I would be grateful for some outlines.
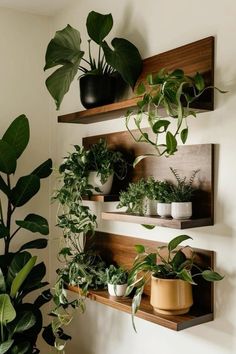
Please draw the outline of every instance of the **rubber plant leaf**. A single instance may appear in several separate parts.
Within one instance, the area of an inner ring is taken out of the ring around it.
[[[111,43],[114,48],[114,50],[111,49],[105,41],[102,44],[103,49],[107,63],[120,73],[124,81],[130,85],[134,89],[135,84],[141,72],[142,68],[142,60],[140,54],[138,50],[132,43],[125,39],[119,38],[114,38]]]
[[[0,323],[4,325],[5,325],[8,323],[9,323],[15,319],[16,315],[15,309],[14,308],[11,302],[11,300],[8,294],[0,294]]]
[[[52,173],[52,160],[50,159],[48,159],[45,161],[32,172],[31,174],[36,175],[41,179],[46,178]]]
[[[10,294],[11,298],[15,298],[21,286],[31,271],[34,266],[38,257],[35,256],[31,258],[21,270],[16,276],[13,281],[11,287]]]
[[[48,240],[44,238],[40,238],[40,239],[33,240],[28,242],[21,246],[21,248],[19,249],[19,253],[20,252],[27,249],[43,249],[47,247],[48,241]]]
[[[11,347],[14,342],[13,338],[12,340],[8,340],[0,344],[0,354],[3,354],[7,352]]]
[[[3,140],[0,140],[0,171],[9,175],[14,173],[16,169],[17,157],[13,147]],[[5,190],[6,192],[5,186],[3,186]]]
[[[30,136],[30,131],[28,118],[23,114],[19,116],[12,122],[7,130],[3,136],[2,140],[6,142],[10,145],[11,145],[15,152],[16,157],[19,158],[24,151],[28,144]]]
[[[90,38],[98,44],[101,44],[104,39],[110,32],[113,26],[113,19],[111,14],[107,14],[105,15],[98,13],[94,11],[91,11],[88,16],[87,18],[86,25],[88,34]]]
[[[16,220],[16,224],[21,227],[34,233],[38,232],[43,235],[47,235],[49,234],[49,230],[48,221],[43,217],[39,215],[35,214],[28,214],[25,218],[24,220]]]
[[[34,266],[24,283],[24,288],[23,290],[27,289],[31,289],[31,288],[36,286],[40,284],[46,273],[46,267],[44,263],[42,262],[40,262],[40,263]]]
[[[17,182],[16,186],[12,189],[10,197],[11,204],[15,207],[19,207],[25,204],[39,191],[40,187],[40,180],[38,176],[34,175],[30,175],[24,176],[20,178]]]

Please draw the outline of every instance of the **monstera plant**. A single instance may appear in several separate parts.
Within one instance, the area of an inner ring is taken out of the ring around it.
[[[25,297],[30,293],[47,285],[49,283],[43,281],[46,271],[45,263],[41,262],[36,264],[37,257],[32,255],[28,250],[33,249],[44,249],[47,245],[47,237],[36,238],[23,244],[16,250],[12,248],[12,241],[17,237],[19,244],[20,231],[38,233],[44,236],[48,235],[49,229],[47,220],[43,217],[37,214],[29,213],[23,220],[15,216],[17,210],[22,207],[36,195],[40,188],[40,180],[47,177],[51,174],[52,160],[48,159],[30,173],[19,178],[15,183],[12,178],[16,171],[17,161],[24,151],[29,141],[30,132],[28,118],[24,115],[20,115],[11,124],[0,141],[0,239],[2,252],[0,256],[0,354],[25,354],[40,353],[36,346],[36,340],[42,328],[42,316],[40,308],[52,298],[49,290],[44,291],[31,302]]]
[[[88,15],[86,25],[88,34],[90,38],[88,41],[88,54],[86,58],[80,46],[81,42],[80,32],[68,24],[64,29],[56,32],[55,36],[48,45],[46,53],[46,62],[44,70],[59,66],[61,66],[47,78],[46,85],[48,90],[55,101],[58,110],[62,101],[78,71],[82,73],[83,78],[80,82],[80,87],[82,91],[85,85],[85,91],[92,86],[98,95],[102,93],[107,89],[107,97],[95,102],[91,97],[95,92],[89,92],[89,101],[85,102],[85,107],[88,108],[94,105],[109,103],[104,101],[111,99],[110,94],[114,87],[117,86],[113,81],[115,74],[119,73],[124,81],[133,88],[140,73],[142,68],[142,60],[138,49],[130,42],[123,38],[115,38],[111,41],[112,47],[104,40],[109,35],[113,25],[113,18],[111,14],[105,15],[92,11]],[[97,58],[95,59],[92,54],[92,48],[91,43],[95,44],[97,51]],[[83,93],[81,97],[83,104]],[[86,77],[86,83],[84,82]]]

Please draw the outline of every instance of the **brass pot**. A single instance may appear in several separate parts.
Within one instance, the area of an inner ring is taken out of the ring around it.
[[[192,285],[187,282],[180,279],[162,279],[152,276],[151,283],[151,293],[150,304],[154,307],[154,311],[161,314],[170,315],[177,315],[184,314],[188,312],[193,303],[192,290]]]

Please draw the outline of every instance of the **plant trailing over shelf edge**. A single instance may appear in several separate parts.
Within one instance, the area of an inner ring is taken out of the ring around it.
[[[149,144],[154,148],[154,153],[142,155],[135,159],[134,166],[144,158],[154,156],[160,157],[164,155],[169,156],[175,154],[178,148],[178,137],[180,136],[181,141],[184,145],[187,141],[189,129],[187,122],[187,118],[191,116],[196,117],[196,113],[191,106],[206,90],[215,89],[221,93],[227,93],[213,86],[206,86],[202,74],[196,73],[193,78],[184,74],[183,70],[177,69],[169,73],[165,69],[161,69],[157,74],[149,74],[147,77],[147,83],[141,82],[137,89],[137,95],[144,95],[137,103],[138,112],[128,111],[126,115],[126,127],[136,142],[144,142]],[[154,135],[153,137],[143,130],[142,125],[145,116]],[[140,135],[136,137],[129,127],[129,124],[132,117]],[[165,112],[163,119],[163,108]],[[170,131],[173,126],[173,132]]]
[[[31,173],[19,178],[13,188],[12,185],[12,176],[15,172],[17,167],[17,161],[24,151],[28,144],[30,136],[29,123],[26,115],[20,115],[11,124],[0,141],[0,188],[1,192],[0,205],[0,236],[5,247],[3,254],[0,257],[0,352],[8,354],[17,353],[38,353],[39,351],[36,346],[37,337],[42,329],[42,318],[41,307],[51,299],[51,295],[50,290],[43,291],[32,303],[26,300],[26,296],[32,292],[49,284],[42,281],[46,272],[46,268],[43,262],[36,264],[37,257],[25,250],[34,249],[44,249],[47,245],[47,238],[40,238],[29,241],[21,245],[19,249],[15,252],[10,248],[13,240],[20,230],[25,230],[40,234],[45,236],[49,234],[48,222],[45,218],[39,215],[31,213],[22,220],[15,219],[15,211],[22,207],[36,195],[40,188],[40,180],[48,177],[51,173],[52,163],[51,159],[46,160]],[[15,229],[13,230],[13,223],[15,223]]]
[[[59,65],[62,66],[47,78],[46,85],[56,104],[57,109],[59,109],[64,96],[68,91],[71,83],[79,70],[85,75],[98,75],[111,74],[116,71],[122,76],[123,80],[133,88],[141,72],[142,66],[142,60],[138,50],[132,43],[125,39],[121,38],[114,38],[111,42],[114,50],[109,46],[105,39],[110,32],[113,26],[113,19],[111,14],[103,15],[92,10],[88,15],[86,24],[88,35],[92,39],[88,40],[89,52],[88,59],[84,59],[84,53],[80,48],[81,40],[79,31],[68,25],[62,30],[56,32],[55,36],[50,42],[47,48],[46,55],[46,62],[44,71]],[[92,57],[91,50],[91,41],[98,45],[98,57],[97,61]],[[81,60],[88,66],[81,66]]]

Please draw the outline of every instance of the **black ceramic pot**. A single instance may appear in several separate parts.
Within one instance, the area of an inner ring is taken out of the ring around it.
[[[86,108],[91,108],[100,106],[114,102],[116,97],[117,80],[115,76],[107,75],[87,75],[80,78],[80,96],[82,105]]]

